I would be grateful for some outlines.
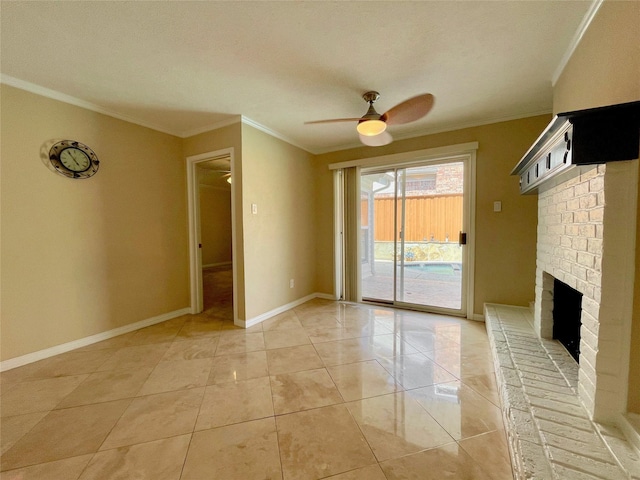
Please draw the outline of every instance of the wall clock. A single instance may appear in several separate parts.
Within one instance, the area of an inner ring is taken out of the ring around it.
[[[49,155],[50,162],[56,172],[69,178],[80,179],[88,178],[97,173],[100,163],[97,156],[93,150],[87,146],[79,142],[71,140],[63,140],[56,143],[50,148]]]

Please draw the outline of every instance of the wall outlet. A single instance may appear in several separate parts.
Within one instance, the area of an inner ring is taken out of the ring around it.
[[[290,279],[290,280],[289,284],[290,288],[294,288],[295,283],[294,279]]]

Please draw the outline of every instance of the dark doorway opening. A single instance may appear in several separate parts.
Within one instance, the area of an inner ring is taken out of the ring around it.
[[[553,337],[562,343],[575,360],[579,363],[580,347],[581,311],[582,294],[561,281],[554,279],[553,308]]]

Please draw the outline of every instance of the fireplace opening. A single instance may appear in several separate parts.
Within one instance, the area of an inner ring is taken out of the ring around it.
[[[579,362],[580,346],[581,310],[582,294],[561,281],[554,279],[553,303],[553,338],[558,340],[567,350],[576,361]]]

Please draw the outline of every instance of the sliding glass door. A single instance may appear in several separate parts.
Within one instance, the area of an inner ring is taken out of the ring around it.
[[[360,224],[361,246],[361,291],[363,300],[461,314],[465,313],[466,278],[465,225],[466,218],[465,205],[465,160],[413,165],[402,168],[362,169],[360,181],[361,189]]]

